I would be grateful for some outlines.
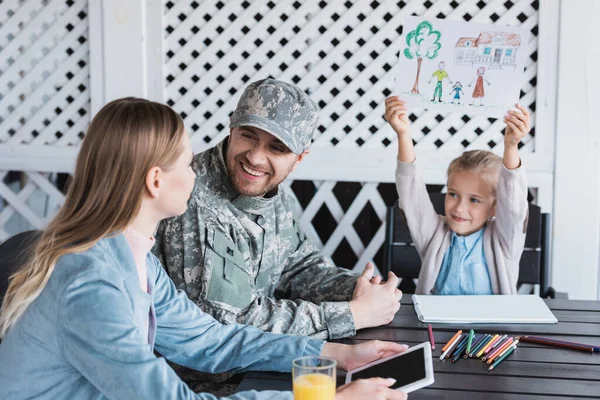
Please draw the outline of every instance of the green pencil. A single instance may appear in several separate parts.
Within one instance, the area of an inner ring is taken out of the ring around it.
[[[473,329],[471,329],[469,335],[466,351],[466,353],[470,353],[472,341],[473,339],[474,333]]]
[[[489,367],[488,372],[492,370],[496,367],[516,349],[516,345],[515,347],[511,347],[511,349],[506,352],[505,353],[502,357],[497,360]]]

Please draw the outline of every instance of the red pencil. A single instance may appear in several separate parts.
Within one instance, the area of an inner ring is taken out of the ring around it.
[[[435,343],[432,328],[431,324],[428,324],[429,340],[431,345],[431,349],[434,350],[435,348]]]
[[[595,352],[600,352],[600,346],[596,346],[594,345],[581,343],[562,340],[537,336],[531,335],[527,335],[528,338],[535,339],[539,339],[544,340],[550,342],[557,342],[565,344],[569,344],[579,346],[589,347],[593,348]]]
[[[572,349],[585,351],[590,352],[594,352],[595,348],[593,346],[585,345],[581,345],[573,343],[564,343],[556,341],[551,340],[547,340],[544,338],[534,338],[526,336],[519,337],[521,342],[528,342],[540,344],[557,347],[568,348]]]

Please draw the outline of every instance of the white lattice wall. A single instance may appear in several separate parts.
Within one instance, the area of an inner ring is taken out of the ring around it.
[[[321,106],[321,117],[311,154],[286,184],[300,200],[303,229],[335,260],[344,260],[344,266],[360,268],[381,253],[386,207],[394,200],[393,175],[395,155],[395,136],[383,119],[383,101],[391,92],[398,52],[404,43],[400,39],[403,17],[410,15],[469,20],[474,22],[525,25],[532,31],[529,57],[523,80],[521,102],[532,109],[535,123],[536,108],[538,29],[538,1],[482,0],[450,1],[319,1],[315,0],[251,1],[167,1],[145,1],[149,33],[131,32],[145,38],[146,55],[161,48],[160,65],[151,62],[143,72],[146,86],[154,88],[147,94],[170,105],[183,115],[196,151],[212,146],[228,134],[228,119],[244,87],[249,82],[269,76],[297,83]],[[20,155],[37,159],[71,161],[90,119],[90,96],[108,101],[110,96],[90,92],[89,53],[103,55],[104,63],[91,65],[99,77],[92,84],[134,81],[137,77],[111,76],[110,63],[126,51],[107,42],[88,49],[88,25],[86,1],[29,0],[0,2],[0,52],[3,62],[0,75],[0,154],[9,155],[14,165],[27,166]],[[410,116],[414,138],[428,183],[444,184],[444,171],[450,159],[465,149],[488,148],[500,152],[503,126],[499,120],[415,109]],[[6,229],[18,215],[24,227],[42,227],[62,201],[62,195],[54,189],[55,176],[40,172],[41,167],[8,186],[6,170],[1,172],[0,196],[4,201],[4,209],[0,211],[0,242],[9,234]],[[546,142],[552,142],[552,131],[533,131],[524,141],[521,151],[531,168],[531,184],[539,190],[541,204],[551,204],[551,152],[543,156]],[[93,12],[102,8],[91,2],[92,22],[107,29],[135,11],[123,11],[121,3],[106,0],[102,6],[122,8]],[[43,171],[69,171],[66,161],[55,167],[51,161],[44,164]],[[50,195],[43,204],[30,204],[36,190]],[[164,36],[156,34],[160,24],[148,23],[158,15]],[[0,160],[0,170],[12,168]]]
[[[57,0],[6,0],[0,3],[0,149],[2,156],[0,168],[0,242],[18,231],[43,227],[63,202],[64,197],[56,188],[56,175],[35,170],[35,159],[63,153],[65,149],[79,144],[90,121],[89,104],[89,63],[87,1]],[[16,152],[21,159],[20,163],[11,163],[11,154]],[[28,172],[8,174],[8,170],[24,169],[29,165]]]
[[[197,151],[214,145],[228,134],[228,119],[246,83],[269,76],[295,83],[308,92],[321,108],[320,122],[312,151],[293,178],[313,181],[314,195],[302,211],[302,225],[312,239],[323,247],[325,253],[339,259],[352,260],[359,270],[380,251],[384,238],[384,219],[389,198],[382,197],[382,182],[392,182],[396,147],[395,135],[383,119],[383,101],[391,92],[398,53],[403,44],[400,38],[403,17],[410,15],[469,20],[473,22],[524,25],[532,31],[528,60],[522,85],[521,102],[532,110],[535,124],[536,98],[538,1],[341,1],[286,1],[262,2],[238,1],[166,1],[165,81],[164,100],[183,115]],[[415,109],[411,114],[413,136],[419,157],[427,162],[426,179],[431,183],[444,183],[444,169],[452,158],[466,149],[483,148],[501,151],[503,124],[501,120]],[[341,201],[347,201],[348,194],[335,192],[340,181],[360,182],[350,205],[343,208]],[[536,164],[535,128],[522,142],[521,152]],[[313,227],[317,219],[329,221],[336,229],[324,234]],[[548,179],[534,180],[534,186],[546,186],[546,193],[552,189]],[[286,183],[299,196],[307,185],[298,190],[291,181]],[[348,252],[354,253],[349,257],[335,257]],[[364,237],[365,228],[372,230]]]

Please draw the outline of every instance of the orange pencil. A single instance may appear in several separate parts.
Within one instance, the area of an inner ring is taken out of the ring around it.
[[[496,349],[489,354],[485,357],[484,357],[483,361],[488,361],[488,364],[491,364],[492,361],[508,347],[513,343],[514,338],[510,337]]]
[[[507,347],[499,353],[494,356],[493,359],[488,359],[487,363],[490,364],[494,362],[494,361],[503,357],[503,355],[507,353],[510,349],[515,348],[516,348],[519,342],[518,338],[517,340],[515,340]]]
[[[442,349],[441,351],[443,352],[448,348],[450,344],[452,344],[455,339],[460,335],[462,334],[462,330],[459,330],[446,344]]]

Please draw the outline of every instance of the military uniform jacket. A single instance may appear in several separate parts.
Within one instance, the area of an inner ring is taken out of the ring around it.
[[[223,323],[241,323],[253,325],[265,331],[334,339],[355,335],[355,327],[348,303],[352,296],[357,277],[355,273],[335,266],[306,238],[294,216],[295,200],[280,186],[276,192],[263,197],[247,197],[239,194],[232,185],[227,174],[225,158],[227,143],[227,138],[215,147],[195,156],[192,166],[197,176],[195,186],[184,215],[165,220],[159,226],[153,251],[159,258],[178,288],[184,290],[201,309]]]

